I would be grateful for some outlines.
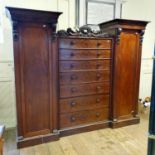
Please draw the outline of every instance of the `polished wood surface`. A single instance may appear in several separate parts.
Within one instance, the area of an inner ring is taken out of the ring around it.
[[[102,39],[94,38],[96,39],[88,38],[71,38],[67,37],[65,38],[59,38],[59,75],[60,91],[59,98],[60,96],[59,102],[60,122],[59,126],[61,130],[69,128],[68,129],[67,133],[74,133],[78,131],[86,130],[88,125],[92,128],[94,127],[89,124],[91,123],[96,123],[100,121],[105,122],[109,120],[110,90],[110,81],[111,67],[112,57],[111,59],[112,39]],[[70,130],[69,127],[75,128]],[[82,127],[83,125],[87,125],[83,128]],[[62,133],[65,134],[65,132]]]
[[[113,75],[114,75],[112,79],[113,86],[112,107],[112,115],[111,117],[113,121],[113,127],[118,127],[126,124],[125,121],[129,124],[130,124],[133,118],[133,122],[139,122],[138,111],[138,107],[137,102],[138,104],[139,86],[140,71],[141,57],[141,53],[144,31],[146,26],[148,22],[144,21],[128,20],[120,19],[116,19],[111,21],[103,23],[100,24],[100,29],[101,27],[102,32],[107,32],[115,38],[115,42],[114,49],[115,52],[113,56]]]
[[[60,99],[59,104],[60,102],[60,113],[65,113],[78,111],[85,110],[93,110],[97,108],[108,107],[109,105],[109,97],[111,96],[107,95],[90,95],[92,96],[87,96],[71,98],[64,99]]]
[[[96,48],[94,49],[98,48],[109,49],[111,48],[111,40],[107,39],[103,40],[104,39],[99,40],[101,39],[95,40],[97,39],[83,39],[79,38],[81,39],[63,39],[59,40],[59,44],[60,46],[58,47],[65,49],[74,49],[89,48],[87,49]]]
[[[93,61],[95,60],[91,61],[93,60],[81,61],[60,61],[59,70],[62,72],[66,71],[83,70],[93,70],[98,69],[109,70],[110,68],[111,61],[106,59],[107,60],[101,60]]]
[[[62,60],[85,60],[90,59],[95,60],[99,58],[102,59],[106,59],[111,57],[111,50],[99,49],[87,49],[89,50],[83,49],[60,49],[59,52],[59,59]]]
[[[66,114],[61,114],[60,117],[60,129],[67,127],[72,127],[77,125],[81,125],[90,123],[100,121],[108,120],[109,113],[109,109],[107,108],[98,108],[100,109],[87,110],[83,110],[79,112],[70,113]]]
[[[114,128],[139,123],[139,118],[137,114],[138,93],[139,83],[140,67],[141,49],[144,30],[146,22],[133,21],[125,20],[114,20],[111,22],[100,24],[101,30],[101,34],[90,36],[85,34],[77,36],[68,35],[62,31],[63,36],[59,36],[60,32],[56,34],[56,25],[58,17],[60,13],[44,11],[30,10],[26,9],[8,8],[12,17],[13,23],[14,54],[15,66],[16,94],[17,109],[18,135],[17,139],[18,143],[17,147],[25,147],[57,140],[62,136],[104,128],[111,127]]]
[[[55,122],[57,122],[55,114],[56,110],[57,94],[55,82],[57,78],[57,74],[55,72],[55,66],[57,66],[55,63],[57,56],[54,49],[56,40],[54,41],[52,37],[55,32],[56,28],[57,18],[62,13],[43,11],[25,9],[13,8],[8,7],[7,9],[9,10],[12,18],[13,28],[14,53],[15,67],[16,94],[17,111],[18,131],[18,135],[17,139],[18,143],[17,146],[20,147],[31,145],[34,145],[40,143],[45,142],[51,139],[55,140],[58,136],[53,134],[53,130],[58,127]],[[46,136],[41,138],[40,135]],[[30,138],[35,136],[35,138]]]
[[[122,32],[120,38],[120,40],[123,40],[123,42],[120,42],[119,48],[119,52],[118,56],[115,60],[115,64],[117,64],[117,69],[116,67],[115,73],[117,72],[117,74],[115,74],[115,79],[117,81],[115,84],[115,92],[114,101],[117,106],[117,113],[119,117],[124,116],[136,115],[137,113],[136,108],[138,100],[138,96],[135,96],[135,87],[137,82],[135,79],[137,72],[136,74],[137,59],[141,59],[136,56],[138,56],[139,44],[139,35],[132,32],[127,32],[129,31],[125,32]],[[130,45],[129,43],[130,41]]]
[[[70,84],[83,83],[98,82],[110,81],[110,70],[98,70],[94,71],[80,71],[68,72],[64,72],[59,74],[60,76],[60,84]]]
[[[110,86],[109,82],[105,82],[107,83],[95,83],[91,84],[77,85],[61,86],[60,89],[60,98],[72,97],[79,96],[89,95],[98,94],[106,94],[110,92]]]
[[[23,92],[22,97],[23,105],[23,109],[22,113],[23,117],[24,135],[25,137],[30,136],[32,136],[40,134],[45,134],[50,132],[50,117],[49,119],[50,113],[50,95],[51,95],[49,91],[50,87],[49,82],[49,57],[49,51],[47,47],[48,43],[48,30],[43,28],[42,25],[36,24],[38,25],[33,25],[27,24],[29,25],[24,25],[22,26],[22,30],[20,35],[21,39],[21,43],[20,41],[21,46],[20,50],[21,52],[22,50],[20,59],[21,63],[20,68],[21,66],[21,77],[22,81],[21,85]]]

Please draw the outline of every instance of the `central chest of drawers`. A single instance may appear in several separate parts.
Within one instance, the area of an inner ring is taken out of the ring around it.
[[[109,110],[111,93],[110,89],[111,89],[111,80],[112,46],[112,38],[80,38],[64,37],[58,39],[59,63],[59,124],[59,128],[62,129],[84,125],[92,124],[97,122],[109,120]]]

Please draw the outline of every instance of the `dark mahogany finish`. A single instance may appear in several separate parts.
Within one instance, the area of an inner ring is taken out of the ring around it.
[[[80,49],[60,49],[59,52],[59,59],[62,60],[88,60],[103,59],[107,59],[111,58],[111,50],[99,49],[88,49],[87,51],[83,49],[84,50]]]
[[[105,107],[109,107],[109,97],[111,96],[107,95],[92,95],[90,96],[86,96],[71,98],[64,99],[60,99],[60,110],[59,112],[61,113],[72,112],[86,110],[92,110],[98,108]]]
[[[106,83],[94,83],[79,85],[80,84],[76,85],[72,85],[66,86],[67,85],[60,86],[60,97],[63,98],[71,97],[82,96],[86,95],[101,94],[106,94],[110,92],[110,86],[109,82],[104,82]]]
[[[110,62],[111,64],[110,60],[106,59],[107,60],[101,60],[93,61],[95,60],[79,61],[60,61],[59,66],[60,71],[62,72],[66,71],[83,70],[94,70],[98,69],[109,70],[110,66]]]
[[[82,126],[90,126],[90,130],[93,126],[98,126],[99,122],[102,122],[102,125],[107,123],[109,121],[110,109],[109,111],[111,94],[110,95],[111,83],[111,75],[112,53],[112,40],[109,38],[88,38],[90,37],[82,38],[83,37],[75,38],[68,37],[62,38],[60,36],[59,41],[59,82],[60,86],[59,103],[59,116],[60,118],[59,127],[64,134],[64,130],[74,131],[69,128],[82,128]]]
[[[50,139],[56,139],[56,134],[52,132],[59,128],[56,123],[57,121],[55,115],[57,99],[57,95],[56,90],[57,88],[55,84],[56,80],[56,71],[52,68],[55,68],[56,64],[55,60],[57,59],[56,54],[57,51],[53,49],[57,41],[52,37],[55,32],[58,16],[62,13],[52,12],[13,8],[8,7],[13,23],[14,50],[15,69],[16,91],[17,112],[18,128],[18,147],[40,143],[40,138],[36,136],[45,135],[45,138],[41,138],[41,142],[48,139],[46,134],[50,134]]]
[[[116,19],[111,21],[103,23],[100,24],[100,29],[101,27],[102,32],[107,32],[113,36],[114,36],[115,40],[115,44],[114,46],[115,50],[113,66],[114,70],[113,75],[113,88],[112,107],[112,111],[113,115],[111,117],[113,121],[112,124],[113,127],[117,127],[132,123],[139,122],[138,111],[138,106],[139,84],[140,69],[141,59],[141,51],[144,31],[146,26],[148,22],[143,21],[129,20],[120,19]]]
[[[62,49],[60,48],[67,49],[82,49],[80,48],[89,49],[110,49],[111,47],[111,40],[107,39],[100,39],[102,40],[98,39],[99,40],[93,39],[86,39],[80,38],[82,39],[77,38],[73,39],[69,39],[65,38],[67,39],[62,39],[59,41],[60,45],[60,47],[58,48]]]
[[[99,70],[95,71],[80,71],[66,72],[60,73],[60,84],[64,84],[68,83],[69,84],[84,83],[100,82],[110,81],[110,70]]]
[[[107,121],[109,118],[109,109],[107,108],[98,108],[100,109],[90,110],[85,110],[87,111],[81,110],[83,111],[78,112],[63,114],[60,115],[60,128],[74,127],[78,125],[82,125],[86,124],[88,125],[90,123],[102,121]]]
[[[60,36],[55,33],[57,20],[60,13],[54,12],[32,10],[12,8],[8,7],[13,21],[14,53],[15,67],[16,93],[17,110],[18,132],[18,147],[22,147],[34,145],[54,140],[58,140],[61,136],[108,127],[118,127],[138,123],[140,118],[137,115],[137,108],[139,80],[142,37],[147,22],[141,21],[121,20],[115,20],[100,24],[102,31],[110,35],[98,34],[93,34],[92,32],[76,34],[72,32],[74,36],[68,35],[63,31],[60,33],[66,36]]]

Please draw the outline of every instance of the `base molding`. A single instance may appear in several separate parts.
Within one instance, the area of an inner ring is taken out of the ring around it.
[[[134,117],[132,118],[126,119],[118,120],[114,122],[114,121],[110,123],[110,127],[113,128],[117,128],[131,125],[140,123],[140,118],[138,117]]]
[[[138,118],[129,118],[131,119],[117,120],[116,122],[106,121],[99,122],[87,125],[79,126],[77,126],[73,128],[69,128],[58,130],[59,131],[55,134],[52,134],[37,136],[29,138],[25,138],[21,140],[17,140],[17,148],[22,148],[30,146],[32,146],[48,142],[59,140],[61,137],[66,136],[72,135],[74,134],[86,132],[95,130],[100,129],[108,128],[109,127],[113,128],[117,128],[130,125],[136,124],[140,122],[140,119]]]
[[[49,135],[45,135],[37,136],[29,138],[25,138],[21,140],[17,140],[17,148],[22,148],[30,146],[32,146],[48,142],[53,141],[59,140],[59,135],[57,134],[47,134]]]
[[[95,130],[100,129],[108,128],[110,124],[110,121],[106,121],[102,122],[98,122],[96,123],[83,126],[79,126],[75,128],[76,127],[72,128],[69,128],[61,130],[60,131],[60,137],[72,135],[74,134],[86,132]]]

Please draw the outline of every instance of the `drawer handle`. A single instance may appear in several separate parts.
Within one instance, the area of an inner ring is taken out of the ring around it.
[[[98,111],[96,114],[96,117],[99,117],[100,115],[100,113]]]
[[[78,78],[77,75],[71,75],[71,79],[70,77],[71,80],[76,80]]]
[[[72,40],[70,43],[71,47],[72,46],[75,44]]]
[[[98,63],[96,66],[98,68],[102,65]]]
[[[71,92],[73,93],[77,92],[77,88],[73,87],[72,89],[71,87]]]
[[[97,86],[98,91],[100,88],[101,90],[101,86]]]
[[[70,64],[70,67],[71,69],[74,68],[74,64]]]
[[[97,47],[99,47],[101,44],[102,43],[97,43]]]
[[[96,78],[98,78],[102,77],[101,76],[100,72],[99,74],[98,72],[96,76],[98,77]]]
[[[96,101],[98,103],[100,103],[101,99],[99,98],[97,98]]]
[[[102,53],[98,51],[97,53],[97,57],[99,57],[101,54]]]
[[[76,121],[76,117],[72,116],[71,117],[70,119],[72,123],[73,122]]]
[[[71,52],[70,57],[73,57],[74,55],[74,53],[72,53]]]
[[[77,103],[73,101],[74,102],[72,102],[69,104],[73,107],[76,106]]]

